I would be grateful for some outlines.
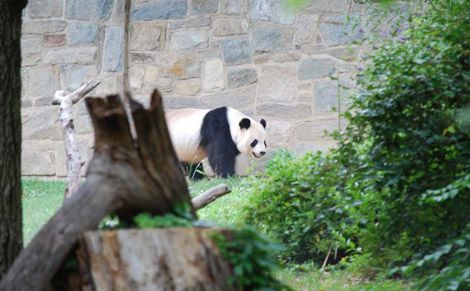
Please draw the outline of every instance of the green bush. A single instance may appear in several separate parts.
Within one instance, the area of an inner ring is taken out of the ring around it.
[[[470,9],[469,0],[430,1],[426,14],[412,22],[409,29],[398,39],[384,42],[373,54],[366,69],[358,77],[359,93],[353,100],[350,112],[345,114],[349,124],[344,132],[335,134],[339,147],[326,155],[310,154],[298,160],[284,155],[275,159],[269,167],[265,178],[255,181],[252,203],[247,210],[248,220],[288,245],[287,259],[322,259],[331,247],[344,251],[350,250],[371,258],[375,267],[404,270],[411,274],[439,278],[430,288],[462,289],[469,285],[468,279],[470,271],[468,261],[469,245],[467,241],[470,207],[470,189],[468,176],[470,172],[470,133],[461,113],[470,103]]]
[[[247,222],[255,225],[269,235],[282,242],[287,247],[283,255],[284,260],[299,262],[307,260],[313,260],[320,263],[324,260],[328,252],[332,252],[331,259],[336,259],[345,254],[347,242],[343,238],[338,230],[347,218],[343,210],[338,205],[338,199],[342,199],[341,193],[335,190],[338,180],[338,172],[337,165],[334,161],[319,154],[308,154],[298,160],[287,152],[281,152],[272,159],[268,165],[264,179],[253,181],[253,190],[256,194],[251,196],[249,202],[245,208],[245,213]]]
[[[363,157],[358,156],[354,158],[364,180],[362,187],[365,196],[372,196],[373,205],[363,204],[361,219],[368,218],[367,223],[374,226],[361,232],[361,244],[365,250],[383,258],[385,262],[398,265],[408,262],[414,255],[425,254],[454,237],[460,236],[469,221],[470,199],[468,189],[452,199],[444,199],[436,203],[427,203],[422,199],[427,191],[442,188],[465,176],[470,170],[470,133],[464,130],[456,119],[459,110],[470,103],[470,7],[470,1],[461,0],[443,1],[432,1],[426,14],[415,22],[405,35],[406,42],[388,42],[375,52],[370,64],[359,81],[361,92],[354,100],[352,107],[355,114],[348,114],[349,130],[342,138],[339,150],[355,148],[365,143],[371,144],[363,153]],[[375,215],[369,216],[372,209]],[[351,197],[359,199],[357,195]]]

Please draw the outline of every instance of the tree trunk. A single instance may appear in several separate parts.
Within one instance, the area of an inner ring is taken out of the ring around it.
[[[95,229],[103,218],[110,213],[116,213],[122,221],[130,222],[137,213],[146,212],[156,215],[175,212],[176,208],[183,203],[191,207],[192,215],[196,217],[195,211],[192,206],[185,179],[180,168],[179,163],[172,145],[165,120],[161,97],[156,90],[152,95],[150,109],[145,109],[138,103],[130,99],[133,118],[137,135],[135,141],[132,137],[128,120],[123,104],[118,96],[109,96],[105,98],[87,98],[86,102],[95,132],[95,145],[93,157],[89,165],[86,181],[71,198],[66,200],[63,205],[38,233],[18,258],[0,283],[0,290],[42,290],[47,287],[82,232]]]
[[[214,290],[222,290],[227,291],[235,289],[227,283],[232,273],[229,265],[221,256],[217,247],[211,239],[211,235],[221,230],[215,230],[195,228],[170,228],[164,229],[129,230],[93,232],[85,232],[81,238],[79,248],[84,256],[80,269],[89,271],[89,282],[82,282],[86,286],[91,286],[93,290],[163,290]]]
[[[0,280],[21,250],[22,246],[21,168],[21,117],[20,113],[21,99],[21,79],[20,75],[21,61],[20,41],[21,33],[21,14],[27,1],[3,0],[0,4]]]

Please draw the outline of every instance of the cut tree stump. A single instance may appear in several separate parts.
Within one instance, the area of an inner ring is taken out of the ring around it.
[[[218,249],[210,237],[216,230],[192,228],[172,228],[168,229],[122,230],[117,231],[85,232],[80,239],[79,248],[83,256],[80,268],[90,270],[89,282],[81,282],[93,290],[113,290],[117,291],[138,290],[196,290],[227,291],[235,289],[227,283],[232,273],[230,267],[220,256]]]
[[[133,140],[129,123],[123,104],[117,94],[103,98],[93,98],[89,97],[85,99],[95,132],[95,142],[94,153],[88,168],[86,180],[71,198],[65,200],[64,204],[36,235],[31,242],[21,253],[0,283],[0,290],[43,290],[48,287],[52,278],[64,262],[80,235],[85,231],[97,229],[98,225],[107,214],[114,213],[118,215],[120,221],[130,222],[137,213],[147,212],[154,215],[161,215],[174,212],[176,208],[182,204],[190,204],[192,215],[197,216],[192,206],[186,182],[171,142],[166,123],[160,94],[155,90],[151,96],[150,109],[145,109],[141,104],[129,99],[137,137]]]

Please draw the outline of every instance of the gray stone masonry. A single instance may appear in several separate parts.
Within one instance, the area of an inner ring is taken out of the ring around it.
[[[352,0],[315,0],[308,6],[296,11],[286,7],[283,0],[132,0],[130,15],[128,52],[124,51],[124,0],[30,0],[23,17],[22,57],[23,174],[33,176],[52,176],[61,177],[66,175],[65,159],[61,131],[58,121],[58,107],[49,105],[53,95],[57,89],[73,90],[89,79],[98,78],[102,83],[91,95],[103,95],[119,92],[123,78],[125,54],[129,57],[129,77],[131,94],[146,103],[152,90],[157,87],[163,92],[166,108],[180,108],[185,107],[212,108],[220,106],[232,106],[258,119],[265,118],[268,124],[269,144],[271,150],[287,148],[299,153],[311,150],[328,150],[335,143],[324,135],[324,131],[339,129],[338,113],[333,110],[347,108],[349,103],[348,94],[354,92],[356,67],[360,50],[353,42],[362,38],[365,34],[359,28],[366,12],[365,6]],[[83,162],[89,159],[93,143],[92,128],[83,101],[73,107],[78,144]]]

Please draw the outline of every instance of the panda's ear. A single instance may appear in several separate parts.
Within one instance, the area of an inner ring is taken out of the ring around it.
[[[261,119],[260,122],[263,127],[266,128],[266,121],[263,119]]]
[[[240,121],[239,125],[241,129],[248,129],[250,127],[251,123],[250,119],[246,118],[244,118]]]

